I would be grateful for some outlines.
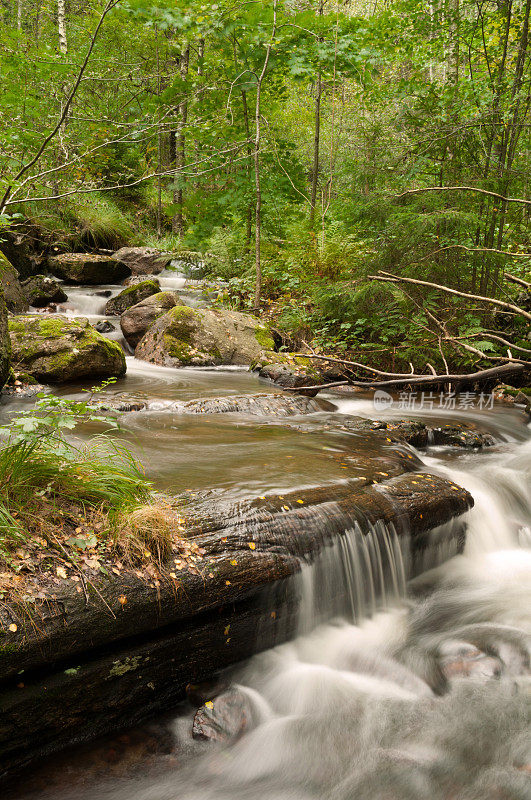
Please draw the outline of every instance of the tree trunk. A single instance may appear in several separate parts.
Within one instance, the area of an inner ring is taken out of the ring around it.
[[[315,104],[314,105],[314,132],[313,155],[312,177],[310,203],[310,215],[309,220],[311,229],[314,226],[320,161],[320,137],[321,115],[322,81],[322,73],[319,68],[317,78]],[[322,18],[324,11],[324,0],[319,0],[318,16]],[[318,41],[322,42],[324,38],[320,37]]]
[[[186,134],[185,130],[187,122],[188,108],[188,101],[186,95],[179,104],[178,112],[179,114],[179,125],[177,133],[175,135],[175,158],[174,160],[176,172],[175,181],[176,186],[174,192],[174,204],[176,208],[172,227],[174,232],[182,236],[184,233],[185,224],[184,219],[184,187],[185,179],[182,171],[185,165],[186,147]],[[190,54],[190,45],[186,44],[181,55],[180,64],[180,76],[184,81],[188,73]]]
[[[247,151],[248,157],[246,169],[250,187],[251,179],[253,152],[250,129],[249,116],[246,91],[242,90],[241,95],[242,99],[243,115],[246,139],[247,141]],[[251,246],[253,208],[251,200],[249,201],[246,213],[246,232],[244,248],[244,254],[249,254]]]
[[[257,79],[255,118],[254,167],[255,179],[255,272],[256,277],[253,309],[256,314],[260,313],[262,277],[261,268],[261,218],[262,200],[260,166],[261,124],[261,92],[263,81],[267,71],[273,42],[276,34],[277,12],[278,0],[274,0],[273,9],[273,25],[270,42],[267,46],[266,55],[261,72]]]
[[[57,14],[58,26],[59,48],[60,52],[65,56],[67,52],[66,17],[65,0],[57,0]]]

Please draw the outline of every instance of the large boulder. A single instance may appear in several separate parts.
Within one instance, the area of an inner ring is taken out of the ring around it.
[[[9,320],[9,329],[12,351],[12,361],[15,369],[24,372],[45,383],[61,383],[75,380],[88,376],[92,378],[97,376],[101,377],[122,376],[126,371],[125,355],[119,345],[100,334],[83,318],[71,320],[61,316],[48,317],[38,316],[20,316]]]
[[[135,351],[137,357],[158,365],[177,367],[189,365],[200,366],[210,366],[226,364],[250,365],[261,357],[264,352],[273,348],[274,342],[268,327],[253,316],[225,309],[196,309],[185,306],[176,306],[156,321],[143,337]]]
[[[70,283],[86,285],[93,285],[111,283],[118,283],[131,274],[130,270],[124,263],[117,261],[112,256],[82,253],[63,253],[49,258],[48,265],[52,274]]]
[[[120,263],[125,264],[133,275],[139,275],[158,274],[171,263],[171,256],[153,248],[145,247],[124,247],[113,253],[113,259]]]
[[[151,296],[160,293],[160,283],[156,280],[146,280],[128,287],[107,302],[105,309],[105,314],[109,316],[119,316],[129,308]]]
[[[42,232],[27,221],[2,231],[0,242],[0,250],[13,266],[21,277],[25,278],[42,270],[41,265],[45,260],[41,238]]]
[[[7,310],[3,294],[0,288],[0,390],[6,382],[9,373],[11,349],[7,325]]]
[[[0,253],[0,286],[2,287],[5,301],[8,310],[14,313],[20,313],[28,310],[29,304],[20,283],[18,273],[3,253]]]
[[[21,285],[25,296],[30,305],[34,307],[43,307],[53,303],[62,303],[68,300],[66,293],[56,281],[44,275],[36,275],[23,281]]]
[[[149,297],[126,310],[122,315],[120,321],[120,325],[125,338],[129,345],[134,349],[138,344],[144,335],[153,324],[155,320],[165,314],[172,308],[181,303],[179,300],[172,292],[160,292]]]

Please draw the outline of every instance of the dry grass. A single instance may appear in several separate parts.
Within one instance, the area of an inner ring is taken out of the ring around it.
[[[177,530],[178,520],[176,513],[170,505],[158,502],[140,506],[122,515],[115,521],[113,537],[114,545],[129,564],[138,564],[151,559],[162,569],[163,565],[178,542]]]

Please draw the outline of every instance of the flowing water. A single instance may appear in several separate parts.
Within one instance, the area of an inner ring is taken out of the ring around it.
[[[192,740],[193,707],[185,704],[142,730],[57,757],[8,796],[24,800],[281,800],[527,800],[531,797],[531,496],[531,436],[522,412],[499,406],[489,411],[423,410],[416,413],[433,422],[474,422],[495,436],[497,445],[480,453],[432,447],[421,454],[346,429],[345,421],[353,417],[390,418],[414,415],[403,411],[375,411],[370,398],[329,397],[336,410],[280,420],[233,414],[191,417],[169,408],[170,401],[275,390],[244,370],[159,369],[129,357],[127,378],[106,391],[109,396],[150,398],[152,409],[123,416],[124,436],[139,450],[156,485],[175,492],[190,489],[217,491],[238,498],[343,480],[360,474],[368,465],[388,471],[406,453],[422,460],[425,469],[445,475],[472,492],[476,506],[469,512],[466,551],[409,582],[408,543],[389,526],[376,526],[367,533],[354,528],[301,570],[300,585],[302,612],[298,637],[256,657],[225,675],[249,707],[251,724],[243,735],[221,745]],[[62,395],[79,397],[83,386],[60,389]],[[13,412],[17,400],[2,411]]]

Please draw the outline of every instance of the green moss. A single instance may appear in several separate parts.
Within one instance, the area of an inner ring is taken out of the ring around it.
[[[269,350],[274,350],[274,341],[268,328],[264,326],[258,326],[255,331],[255,337],[257,341],[264,349]]]
[[[166,334],[163,338],[164,346],[165,350],[171,358],[179,360],[182,364],[187,365],[191,363],[192,357],[192,349],[189,343],[183,341],[175,338],[171,335]]]
[[[61,317],[49,318],[26,316],[10,321],[10,331],[13,354],[13,361],[20,371],[28,372],[38,379],[56,381],[70,380],[86,374],[123,374],[125,370],[125,358],[119,345],[100,334],[84,320],[71,321]]]

